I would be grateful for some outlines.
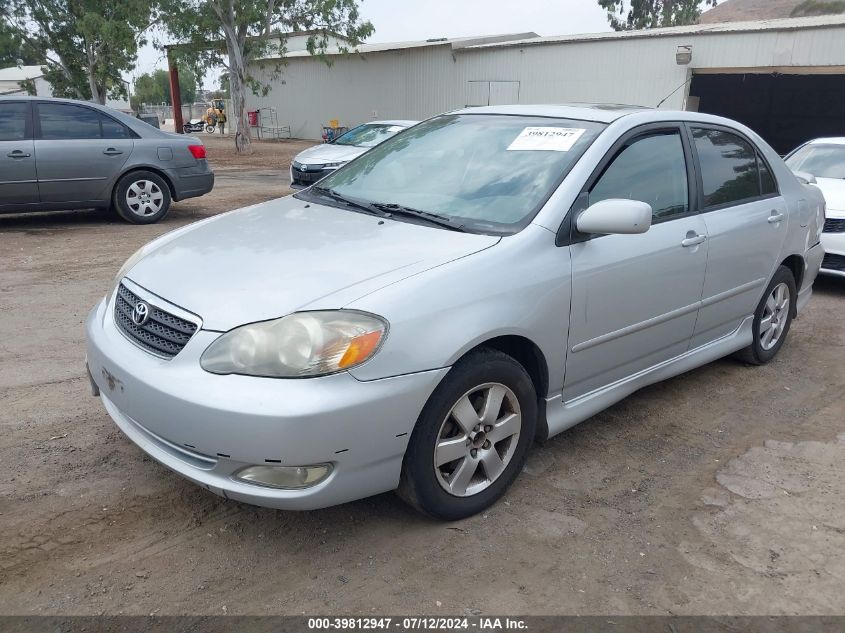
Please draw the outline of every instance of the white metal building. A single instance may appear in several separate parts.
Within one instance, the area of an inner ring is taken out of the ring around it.
[[[294,137],[319,139],[322,125],[334,118],[349,126],[378,118],[422,119],[455,108],[476,105],[588,102],[622,103],[676,109],[697,109],[741,120],[760,132],[783,153],[807,138],[824,135],[845,135],[845,16],[816,17],[699,25],[686,27],[541,38],[530,34],[360,46],[360,54],[344,56],[330,53],[331,67],[302,51],[289,53],[281,78],[274,81],[267,97],[253,96],[248,102],[249,109],[276,107],[279,123],[290,125]]]

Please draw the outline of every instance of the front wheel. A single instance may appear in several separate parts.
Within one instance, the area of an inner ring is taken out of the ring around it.
[[[205,132],[210,134],[214,132],[215,130],[215,126],[213,125],[206,125],[205,128]]]
[[[751,345],[737,353],[736,357],[740,360],[753,365],[761,365],[770,362],[776,355],[784,343],[788,333],[796,310],[797,292],[795,279],[792,272],[786,266],[780,266],[776,271],[756,309],[752,328],[754,337]]]
[[[528,373],[516,360],[499,351],[484,349],[470,354],[456,364],[432,395],[422,412],[410,440],[403,463],[399,495],[414,507],[436,518],[455,520],[473,515],[492,505],[510,486],[521,470],[534,437],[537,418],[537,395]]]
[[[118,182],[115,188],[113,204],[118,214],[126,221],[135,224],[149,224],[157,222],[165,216],[170,208],[171,200],[170,190],[166,182],[158,175],[152,172],[144,171],[136,171],[124,175]]]

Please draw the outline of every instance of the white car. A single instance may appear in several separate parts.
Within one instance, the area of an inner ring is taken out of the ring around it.
[[[317,145],[301,152],[295,156],[290,168],[291,185],[307,186],[316,182],[353,159],[365,153],[377,145],[409,127],[416,125],[419,121],[405,120],[372,121],[354,128],[330,142]]]
[[[799,147],[786,157],[785,161],[792,171],[807,173],[814,177],[826,200],[827,212],[821,240],[825,253],[820,273],[845,277],[845,136],[836,138],[821,138],[813,140]]]

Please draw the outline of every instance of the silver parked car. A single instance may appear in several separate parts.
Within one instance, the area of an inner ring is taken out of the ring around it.
[[[820,262],[824,201],[818,189],[801,184],[772,149],[754,132],[732,121],[702,114],[599,106],[513,106],[468,109],[436,117],[405,131],[301,193],[194,223],[149,243],[125,263],[112,288],[86,319],[91,384],[117,425],[150,456],[202,486],[229,499],[285,509],[314,509],[396,489],[412,505],[438,518],[455,519],[478,512],[499,498],[519,474],[533,440],[554,436],[641,388],[732,353],[755,365],[769,362],[785,342],[792,320],[808,302]]]
[[[353,159],[362,155],[380,143],[409,127],[416,125],[418,121],[403,120],[372,121],[356,127],[328,143],[320,144],[302,151],[295,156],[290,167],[291,184],[295,186],[313,184]]]
[[[11,213],[82,208],[113,208],[126,221],[137,224],[149,224],[162,219],[168,212],[171,202],[202,195],[212,190],[214,175],[207,162],[204,144],[193,137],[164,132],[140,120],[103,106],[79,101],[33,97],[0,97],[0,213]]]
[[[821,240],[825,253],[820,270],[820,274],[845,277],[845,137],[814,139],[796,149],[785,158],[786,165],[796,172],[803,173],[809,182],[817,186],[822,192],[826,200],[826,219]]]

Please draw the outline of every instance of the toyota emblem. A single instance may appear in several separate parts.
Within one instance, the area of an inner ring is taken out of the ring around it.
[[[142,326],[148,321],[150,314],[150,305],[143,301],[139,301],[135,306],[132,315],[132,320],[135,325]]]

